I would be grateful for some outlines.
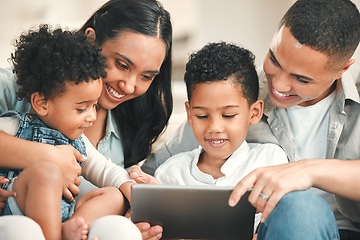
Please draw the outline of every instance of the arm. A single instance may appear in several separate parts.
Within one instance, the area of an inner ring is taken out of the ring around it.
[[[98,187],[102,187],[111,186],[119,188],[126,197],[130,197],[130,187],[134,182],[129,175],[125,169],[112,162],[111,159],[107,158],[98,151],[90,142],[88,138],[83,134],[82,137],[86,146],[87,155],[88,155],[87,159],[82,165],[82,175],[88,180]],[[122,191],[123,189],[125,192]]]
[[[73,194],[77,196],[78,192],[77,184],[78,186],[80,184],[78,176],[80,175],[81,169],[77,161],[83,161],[83,156],[75,149],[71,145],[54,146],[46,144],[33,142],[20,139],[6,133],[0,131],[0,166],[2,167],[22,169],[37,161],[54,161],[60,168],[62,170],[64,182],[64,197],[71,201],[74,199]]]
[[[254,187],[249,197],[250,203],[262,213],[262,221],[265,221],[266,219],[282,197],[289,192],[300,190],[306,190],[313,186],[321,189],[353,200],[360,201],[360,160],[356,160],[348,161],[332,159],[307,159],[281,165],[261,168],[256,169],[240,181],[236,186],[229,199],[229,205],[234,206],[249,187]],[[259,197],[260,192],[270,197],[267,201]]]

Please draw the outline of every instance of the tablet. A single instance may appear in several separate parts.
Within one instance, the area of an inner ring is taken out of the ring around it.
[[[256,210],[248,201],[248,192],[243,196],[235,207],[228,206],[228,200],[233,188],[229,187],[205,186],[185,186],[138,184],[134,184],[132,188],[131,218],[133,222],[148,222],[152,225],[161,225],[163,228],[163,238],[203,239],[236,239],[251,240],[253,236],[254,220]]]

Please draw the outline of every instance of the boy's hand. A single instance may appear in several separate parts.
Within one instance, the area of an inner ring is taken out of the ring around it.
[[[5,203],[8,197],[14,197],[16,196],[16,192],[5,190],[0,188],[0,214],[2,213],[5,206]],[[2,176],[0,176],[0,186],[4,183],[6,183],[10,181]]]
[[[135,165],[131,167],[128,172],[130,176],[136,183],[141,184],[161,184],[158,179],[142,171],[140,167],[136,165]]]

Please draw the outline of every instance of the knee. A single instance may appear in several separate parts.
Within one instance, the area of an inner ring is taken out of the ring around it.
[[[313,239],[338,239],[338,232],[335,218],[331,209],[327,202],[319,196],[309,191],[296,191],[287,194],[282,198],[267,219],[265,223],[260,225],[258,239],[306,239],[304,238]]]
[[[88,239],[93,239],[93,237],[98,237],[101,239],[106,239],[110,240],[114,239],[133,240],[141,240],[142,236],[140,231],[135,225],[135,224],[128,219],[122,216],[115,215],[111,215],[100,218],[93,223],[90,230],[89,234]]]
[[[32,181],[36,181],[38,183],[44,183],[57,184],[62,183],[62,173],[59,167],[54,163],[43,161],[32,164],[26,168],[25,168],[23,172],[30,175],[31,176],[30,180]]]
[[[29,218],[24,216],[20,216],[12,215],[14,216],[10,216],[0,217],[0,230],[1,234],[4,238],[5,239],[18,239],[45,240],[45,238],[40,227],[36,222]]]

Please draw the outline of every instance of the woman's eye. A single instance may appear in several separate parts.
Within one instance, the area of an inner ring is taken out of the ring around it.
[[[128,70],[128,66],[119,61],[116,61],[116,65],[117,65],[119,69]]]
[[[146,80],[151,81],[156,77],[154,76],[142,75],[142,79],[143,78]]]

